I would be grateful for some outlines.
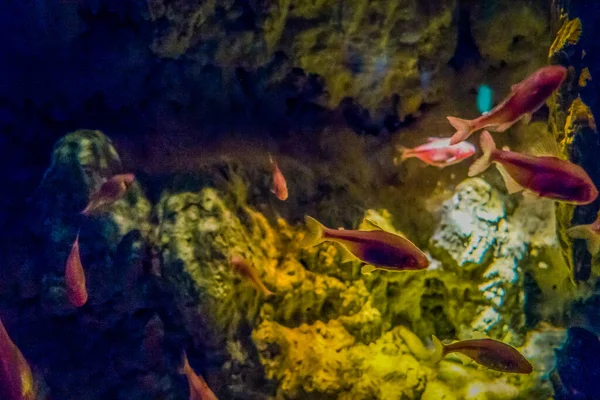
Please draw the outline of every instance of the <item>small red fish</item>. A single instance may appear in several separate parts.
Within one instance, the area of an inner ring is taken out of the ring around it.
[[[109,179],[91,196],[87,206],[80,214],[89,215],[115,202],[123,197],[131,185],[135,178],[134,174],[128,173],[115,175]]]
[[[590,224],[578,225],[567,229],[566,233],[572,238],[578,239],[582,239],[586,240],[587,248],[591,255],[593,256],[597,255],[600,251],[600,213],[597,218],[594,222]]]
[[[487,169],[491,162],[496,163],[499,171],[504,179],[508,192],[512,194],[526,189],[531,192],[535,193],[539,196],[574,204],[588,204],[594,201],[598,195],[598,190],[586,172],[581,167],[566,160],[547,156],[539,157],[503,150],[497,150],[493,139],[488,131],[483,131],[480,138],[483,156],[471,165],[467,174],[471,177],[477,175]]]
[[[183,355],[183,365],[181,369],[180,368],[180,373],[185,374],[187,378],[190,392],[190,400],[219,400],[214,393],[210,388],[202,376],[196,374],[190,365],[187,358],[186,352],[184,350]]]
[[[566,76],[567,69],[559,65],[554,65],[541,68],[517,84],[512,86],[511,91],[507,98],[489,112],[473,120],[466,120],[450,116],[446,118],[457,131],[451,138],[450,144],[454,145],[466,139],[473,133],[486,127],[495,132],[504,132],[520,119],[527,123],[531,120],[532,114],[544,105],[547,99],[562,83]]]
[[[512,373],[529,374],[534,370],[529,361],[517,350],[511,346],[499,341],[491,339],[476,339],[460,341],[445,346],[437,337],[433,336],[433,340],[435,349],[431,359],[434,362],[438,362],[446,355],[450,353],[457,352],[465,355],[469,357],[479,364],[496,371]]]
[[[300,246],[305,247],[313,246],[325,241],[334,241],[342,246],[342,262],[352,261],[356,259],[366,264],[362,268],[362,273],[369,273],[376,269],[395,271],[406,270],[420,270],[429,267],[429,260],[421,250],[406,238],[392,233],[381,230],[373,224],[376,230],[367,231],[353,230],[339,230],[327,228],[310,216],[305,216],[308,232]]]
[[[461,142],[455,145],[450,145],[450,138],[439,138],[433,137],[428,139],[428,143],[422,145],[412,149],[399,147],[401,152],[400,163],[409,158],[417,158],[428,164],[441,168],[458,163],[474,154],[476,150],[475,146],[468,142]]]
[[[285,178],[279,168],[277,164],[269,154],[269,160],[272,167],[272,179],[273,179],[271,191],[279,200],[285,201],[288,197],[288,193],[287,184]]]
[[[10,338],[0,319],[0,398],[4,400],[35,400],[37,389],[31,369],[21,352]]]
[[[79,233],[78,233],[72,247],[66,263],[65,272],[65,277],[67,297],[70,303],[77,307],[81,307],[87,302],[88,298],[85,275],[82,265],[80,257],[78,238],[79,238]]]
[[[243,277],[251,281],[254,286],[267,297],[273,294],[273,292],[266,288],[266,287],[262,281],[259,277],[258,273],[254,267],[248,263],[245,259],[238,255],[233,255],[231,258],[231,264],[236,272]]]

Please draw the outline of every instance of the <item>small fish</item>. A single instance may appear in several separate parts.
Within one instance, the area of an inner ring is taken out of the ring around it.
[[[115,175],[102,184],[99,190],[92,195],[85,209],[80,213],[84,215],[90,215],[122,198],[130,187],[135,178],[134,174],[128,173],[124,174]]]
[[[277,164],[269,154],[269,160],[272,167],[272,179],[273,179],[271,191],[279,200],[285,201],[288,197],[288,193],[287,184],[285,178],[279,168]]]
[[[398,149],[401,153],[400,162],[402,162],[409,158],[417,158],[428,164],[441,168],[458,163],[474,154],[476,150],[474,145],[468,142],[463,142],[450,146],[450,138],[441,138],[433,137],[428,139],[428,143],[422,145],[412,149],[399,147]]]
[[[486,85],[487,84],[483,84],[479,86],[477,94],[476,103],[478,109],[481,114],[488,114],[493,107],[493,91],[490,86]]]
[[[255,268],[246,261],[245,259],[238,255],[233,255],[231,258],[231,264],[236,272],[243,277],[250,280],[255,287],[266,296],[269,296],[273,294],[273,292],[266,288],[262,281],[259,277],[259,275]]]
[[[339,230],[327,228],[310,216],[305,216],[308,232],[300,246],[305,247],[310,247],[325,241],[332,241],[342,246],[342,263],[357,259],[366,264],[362,268],[362,273],[367,274],[377,269],[394,271],[407,270],[420,270],[429,267],[429,261],[424,253],[420,249],[407,239],[398,235],[380,230],[361,231],[357,230]]]
[[[571,238],[578,239],[582,239],[586,240],[587,248],[591,255],[593,256],[597,255],[600,251],[600,213],[597,218],[593,223],[589,224],[579,225],[569,228],[566,232]]]
[[[489,132],[483,131],[480,137],[483,156],[472,164],[469,169],[468,176],[471,177],[479,174],[488,168],[491,162],[496,163],[499,171],[504,179],[508,192],[512,194],[526,189],[542,197],[574,204],[588,204],[594,201],[598,195],[598,190],[586,172],[581,167],[566,160],[548,156],[538,157],[505,150],[497,150],[495,143]]]
[[[78,238],[79,240],[79,232],[77,235],[72,247],[66,263],[65,272],[65,278],[67,297],[70,303],[77,307],[83,306],[88,301],[88,295],[86,287],[86,280],[84,270],[81,262]]]
[[[561,84],[566,77],[567,69],[559,65],[542,67],[519,83],[512,86],[511,91],[507,98],[488,113],[473,120],[466,120],[450,116],[446,117],[450,123],[457,131],[451,138],[450,144],[456,144],[466,139],[473,133],[486,127],[495,132],[504,132],[521,118],[527,124],[531,119],[532,114],[544,105],[546,100]]]
[[[491,339],[473,339],[456,342],[445,346],[436,336],[433,335],[434,351],[431,357],[431,361],[438,362],[449,353],[457,352],[465,355],[469,357],[479,364],[490,369],[502,372],[514,373],[529,374],[533,371],[533,367],[525,357],[517,350],[511,346],[499,341]]]
[[[31,369],[21,352],[10,338],[0,319],[0,398],[4,400],[35,400],[37,393],[37,387],[35,383]]]
[[[179,372],[186,375],[188,382],[190,394],[190,400],[218,400],[217,396],[213,392],[208,385],[202,376],[196,374],[190,365],[188,361],[186,352],[184,350],[183,355],[183,366],[181,367]]]

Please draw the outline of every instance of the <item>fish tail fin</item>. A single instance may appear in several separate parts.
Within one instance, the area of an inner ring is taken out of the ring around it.
[[[447,118],[450,123],[456,130],[450,141],[450,145],[453,145],[463,141],[469,137],[471,133],[472,127],[472,120],[461,119],[456,117],[447,116]]]
[[[475,176],[481,173],[486,170],[489,166],[491,162],[492,157],[492,153],[496,150],[496,146],[493,139],[488,131],[483,131],[480,138],[480,143],[483,153],[484,154],[469,167],[468,176],[471,177]]]
[[[411,152],[412,149],[407,148],[403,146],[396,146],[396,151],[397,149],[398,156],[394,157],[394,165],[398,165],[402,163],[409,158],[413,157],[414,155],[412,151]]]
[[[185,349],[182,353],[182,364],[178,369],[179,374],[186,374],[190,367],[186,352],[185,353]]]
[[[442,342],[434,335],[432,335],[432,340],[434,347],[433,353],[431,354],[430,359],[433,363],[438,363],[446,354],[446,349]]]
[[[319,222],[315,219],[307,215],[305,216],[305,220],[308,230],[300,245],[303,248],[311,247],[317,245],[323,241],[323,235],[326,228]]]
[[[591,225],[580,225],[569,228],[566,232],[569,237],[576,239],[582,239],[586,240],[587,248],[591,255],[594,256],[600,252],[600,235],[596,233],[591,229]]]

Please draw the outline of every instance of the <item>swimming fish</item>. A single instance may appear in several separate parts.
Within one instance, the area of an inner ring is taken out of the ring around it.
[[[476,150],[474,145],[468,142],[463,142],[450,146],[450,138],[444,138],[430,137],[427,143],[412,149],[400,147],[397,149],[401,152],[400,163],[409,158],[417,158],[428,164],[441,168],[458,163],[474,154]]]
[[[566,233],[572,238],[578,239],[582,239],[586,240],[587,248],[591,255],[593,256],[597,255],[600,251],[600,213],[597,218],[594,222],[590,224],[578,225],[567,229]]]
[[[243,277],[250,280],[255,287],[266,296],[269,296],[273,294],[273,292],[266,288],[266,287],[260,278],[258,273],[254,267],[248,263],[245,259],[238,255],[233,255],[231,258],[231,264],[236,272]]]
[[[512,86],[511,91],[507,98],[488,113],[473,120],[466,120],[450,116],[446,118],[457,131],[451,138],[450,144],[456,144],[466,139],[473,133],[486,127],[495,132],[504,132],[520,119],[527,123],[531,120],[532,114],[544,105],[546,100],[561,84],[566,77],[567,69],[559,65],[542,67],[519,83]]]
[[[431,361],[438,362],[445,356],[450,353],[458,352],[469,357],[479,364],[496,371],[512,373],[530,374],[534,369],[529,361],[517,350],[511,346],[499,341],[491,339],[473,339],[456,342],[445,346],[436,336],[433,335],[434,351],[431,357]]]
[[[342,262],[348,262],[356,259],[366,264],[362,268],[362,273],[366,274],[378,269],[394,271],[409,270],[420,270],[429,267],[429,260],[420,249],[407,239],[398,235],[380,230],[361,231],[357,230],[339,230],[327,228],[310,216],[305,216],[308,232],[301,244],[302,247],[310,247],[325,241],[331,241],[341,245],[342,253]]]
[[[486,85],[487,84],[483,84],[479,86],[477,94],[476,103],[478,109],[481,114],[488,114],[493,107],[493,91],[490,86]]]
[[[187,378],[189,387],[190,395],[190,400],[219,400],[210,388],[202,376],[196,374],[190,365],[188,361],[186,352],[184,350],[183,355],[183,365],[180,370],[180,373],[185,374]]]
[[[102,184],[99,190],[92,195],[85,209],[80,213],[84,215],[90,215],[106,206],[115,202],[123,197],[131,185],[135,178],[134,174],[128,173],[122,174],[115,175]]]
[[[82,266],[79,249],[79,232],[78,232],[67,260],[65,270],[65,278],[67,297],[70,303],[77,307],[83,306],[88,301],[88,295],[86,287],[86,280],[84,271]]]
[[[271,191],[279,200],[285,201],[288,197],[288,193],[287,184],[285,178],[279,168],[277,164],[269,154],[269,160],[272,167],[272,179],[273,179]]]
[[[539,157],[503,150],[498,150],[489,132],[483,131],[480,138],[483,156],[472,164],[469,169],[468,176],[472,177],[481,173],[494,161],[497,165],[498,169],[504,179],[508,192],[512,194],[526,189],[530,192],[535,193],[539,196],[574,204],[588,204],[594,201],[598,195],[598,190],[586,172],[581,167],[566,160],[547,156]]]
[[[0,319],[0,398],[4,400],[34,400],[36,397],[37,388],[29,365],[21,352],[10,338]]]

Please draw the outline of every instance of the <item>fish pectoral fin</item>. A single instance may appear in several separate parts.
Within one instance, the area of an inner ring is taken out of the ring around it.
[[[513,121],[509,122],[496,125],[489,127],[488,128],[489,131],[496,132],[500,133],[505,131],[511,127],[515,122],[516,121]]]
[[[374,266],[369,264],[364,264],[361,268],[361,272],[363,275],[367,275],[378,269]]]
[[[338,248],[340,252],[341,258],[341,262],[344,263],[350,262],[356,260],[356,257],[344,246],[340,244],[338,244]]]
[[[501,164],[497,164],[497,168],[501,175],[505,183],[507,190],[509,194],[512,194],[520,192],[524,190],[524,188],[515,181]]]
[[[526,113],[521,117],[521,121],[525,124],[529,124],[530,123],[532,118],[532,114],[530,113]]]

